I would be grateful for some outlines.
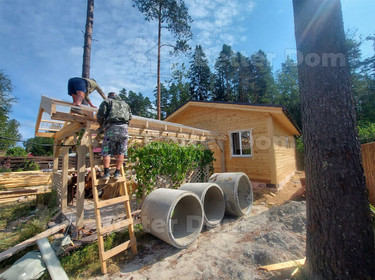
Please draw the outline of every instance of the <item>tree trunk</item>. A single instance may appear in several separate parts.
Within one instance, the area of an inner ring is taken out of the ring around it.
[[[360,147],[355,127],[356,123],[351,86],[340,0],[293,0],[296,38],[298,54],[298,67],[305,151],[305,164],[307,188],[307,231],[305,272],[308,279],[375,279],[374,252],[374,234],[371,224],[371,218],[367,193],[361,162]],[[334,58],[333,54],[338,56],[330,61],[329,57]]]
[[[91,77],[90,76],[90,68],[91,50],[92,34],[93,28],[94,6],[94,0],[88,0],[87,5],[87,10],[86,25],[85,29],[84,50],[83,58],[82,73],[82,77],[87,78]]]
[[[161,94],[160,75],[160,64],[161,56],[160,52],[161,48],[161,11],[162,5],[160,0],[159,7],[159,12],[158,31],[158,50],[157,69],[157,119],[160,120],[161,120]]]

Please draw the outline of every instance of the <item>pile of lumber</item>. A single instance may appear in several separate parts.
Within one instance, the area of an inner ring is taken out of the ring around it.
[[[52,172],[32,171],[26,171],[24,172],[10,172],[0,173],[0,202],[7,202],[12,199],[24,196],[35,195],[50,192],[50,188],[52,183]]]

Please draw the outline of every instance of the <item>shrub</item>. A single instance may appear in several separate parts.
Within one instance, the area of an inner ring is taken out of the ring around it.
[[[364,123],[359,125],[358,126],[358,131],[360,143],[363,144],[375,141],[375,123]]]
[[[9,148],[6,152],[6,154],[7,156],[22,157],[26,156],[27,154],[26,150],[21,147],[12,147],[14,148]]]
[[[32,160],[25,160],[25,161],[22,166],[22,169],[25,171],[31,171],[40,170],[40,168],[39,164]]]
[[[138,182],[137,197],[140,198],[145,194],[150,193],[153,189],[153,185],[155,184],[158,177],[163,176],[167,178],[171,181],[174,188],[177,188],[182,183],[189,171],[191,171],[198,167],[202,170],[208,165],[212,174],[213,170],[213,160],[214,162],[213,152],[201,145],[191,145],[183,146],[174,143],[160,142],[153,142],[145,146],[141,146],[137,145],[129,148],[129,158],[136,173]]]

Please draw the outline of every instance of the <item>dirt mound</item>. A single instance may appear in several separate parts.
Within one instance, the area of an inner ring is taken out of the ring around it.
[[[270,209],[257,205],[253,206],[251,215],[236,219],[226,217],[221,226],[204,232],[200,236],[189,248],[182,250],[177,249],[151,236],[149,240],[140,245],[139,254],[131,261],[123,265],[120,272],[113,275],[104,276],[98,279],[216,279],[290,279],[290,272],[266,272],[257,270],[258,266],[303,258],[305,254],[306,210],[306,202],[291,202],[285,205],[277,206]]]

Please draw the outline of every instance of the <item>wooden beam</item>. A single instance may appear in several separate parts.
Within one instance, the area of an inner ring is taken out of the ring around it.
[[[277,270],[290,268],[304,265],[306,258],[304,258],[302,259],[279,263],[274,264],[270,265],[262,266],[258,267],[258,269],[266,270],[268,271],[272,271]]]
[[[192,127],[187,126],[180,124],[151,119],[141,117],[137,116],[134,116],[130,123],[129,128],[145,128],[145,123],[148,122],[148,129],[158,131],[172,133],[178,133],[193,134],[199,136],[197,137],[204,135],[211,136],[214,138],[221,138],[226,139],[225,134],[211,131]]]
[[[36,132],[35,135],[35,137],[44,137],[53,138],[55,135],[55,133],[41,132]]]
[[[96,123],[96,118],[91,117],[87,116],[75,115],[68,113],[60,112],[56,112],[51,115],[51,119],[64,121],[82,123],[87,123],[87,121],[95,121]]]
[[[68,178],[69,158],[69,147],[65,147],[63,148],[62,149],[62,175],[61,194],[61,204],[60,206],[62,211],[64,211],[67,207],[68,186]]]
[[[99,110],[96,108],[94,108],[86,106],[77,106],[72,104],[72,103],[64,101],[58,100],[53,99],[52,102],[53,104],[67,107],[71,108],[75,108],[80,109],[83,111],[92,112],[96,112]]]
[[[35,126],[35,136],[39,130],[39,128],[43,114],[44,110],[40,107],[42,106],[40,105],[37,117],[37,120]]]
[[[87,145],[88,141],[88,132],[87,134],[88,128],[84,133],[81,140],[81,144],[77,148],[77,188],[76,205],[77,209],[76,214],[76,228],[82,228],[84,223],[84,204],[85,186],[86,164]]]
[[[18,252],[29,246],[34,244],[37,240],[42,238],[47,237],[57,232],[66,228],[70,223],[69,221],[64,221],[64,222],[37,235],[20,243],[13,247],[0,253],[0,262],[12,256]]]
[[[50,128],[44,127],[40,127],[39,130],[47,131],[56,132],[60,131],[61,129]]]
[[[55,140],[54,143],[55,147],[54,145],[53,160],[53,172],[57,172],[58,168],[59,157],[61,149],[61,140]]]
[[[69,279],[61,265],[60,261],[58,259],[47,238],[45,236],[44,238],[37,240],[37,242],[38,246],[48,270],[50,276],[52,280],[69,280]]]
[[[75,133],[79,131],[81,129],[82,125],[78,123],[71,123],[63,127],[60,131],[56,132],[54,137],[56,142],[56,140],[60,140],[69,136],[73,133]]]
[[[62,121],[52,120],[41,120],[41,122],[50,123],[62,124],[62,125],[66,123]]]

